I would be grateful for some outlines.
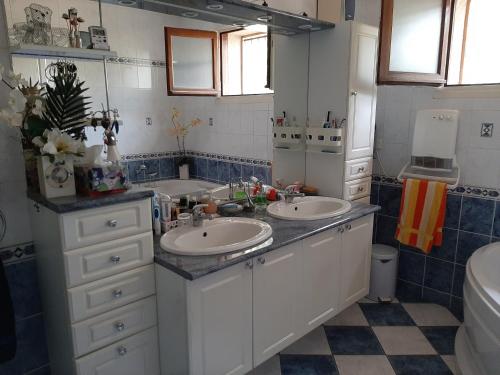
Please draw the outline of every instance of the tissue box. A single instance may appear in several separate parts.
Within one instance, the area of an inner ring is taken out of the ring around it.
[[[106,194],[120,193],[126,191],[127,178],[123,167],[119,165],[111,165],[109,166],[96,167],[78,166],[75,167],[75,173],[76,189],[78,194],[89,196],[98,196]]]

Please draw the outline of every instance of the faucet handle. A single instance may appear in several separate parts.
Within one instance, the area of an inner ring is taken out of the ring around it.
[[[201,215],[202,213],[203,208],[206,208],[210,206],[207,204],[196,204],[192,209],[193,216],[196,215]]]

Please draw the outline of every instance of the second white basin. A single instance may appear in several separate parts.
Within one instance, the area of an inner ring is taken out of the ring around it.
[[[287,203],[283,201],[274,202],[267,207],[268,214],[273,217],[286,220],[316,220],[329,218],[343,214],[349,211],[352,208],[350,202],[335,198],[311,196],[312,197],[307,197],[295,198],[292,203]]]
[[[264,222],[255,219],[234,217],[235,218],[217,218],[213,220],[205,220],[202,226],[198,227],[189,226],[178,228],[168,232],[162,236],[160,244],[163,249],[169,252],[182,255],[210,255],[227,253],[248,248],[261,243],[268,239],[272,234],[272,229],[270,225]]]

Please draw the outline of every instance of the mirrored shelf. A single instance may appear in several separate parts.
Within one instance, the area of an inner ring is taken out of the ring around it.
[[[117,57],[117,53],[113,51],[90,49],[74,48],[27,44],[23,44],[10,47],[10,54],[16,55],[38,57],[54,57],[75,59],[94,60],[101,60],[104,58]]]

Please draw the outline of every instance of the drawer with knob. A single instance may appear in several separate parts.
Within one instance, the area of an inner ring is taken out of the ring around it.
[[[75,357],[79,357],[101,348],[114,342],[142,331],[156,325],[157,318],[156,313],[156,298],[153,296],[130,304],[76,324],[72,326]]]
[[[79,211],[62,215],[62,226],[63,246],[65,250],[69,250],[122,238],[129,236],[147,232],[152,229],[151,212],[151,204],[149,199],[138,201]]]
[[[67,290],[71,321],[76,322],[130,303],[155,294],[155,283],[154,266],[151,264],[122,274],[113,276]]]
[[[76,371],[77,375],[121,375],[125,374],[142,375],[160,375],[159,360],[159,354],[157,328],[154,327],[94,352],[76,360]]]
[[[363,159],[359,159],[346,161],[345,166],[345,181],[350,181],[359,179],[371,176],[372,172],[373,158],[365,158]]]
[[[344,199],[350,201],[358,199],[364,197],[369,196],[371,191],[371,177],[350,181],[345,183],[344,188]]]
[[[90,246],[64,253],[65,269],[66,274],[67,286],[69,288],[110,276],[142,266],[152,264],[154,255],[152,231],[145,233],[121,239]]]

